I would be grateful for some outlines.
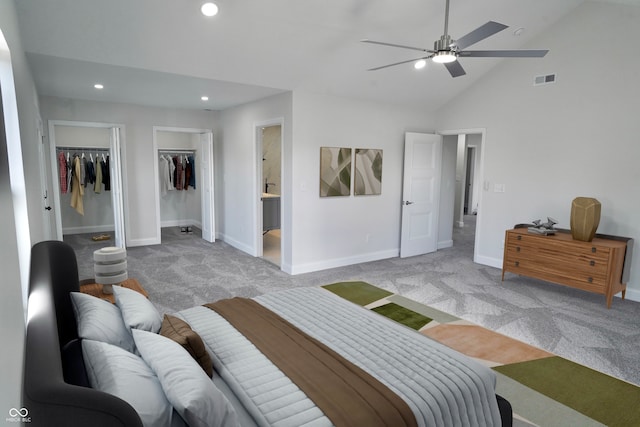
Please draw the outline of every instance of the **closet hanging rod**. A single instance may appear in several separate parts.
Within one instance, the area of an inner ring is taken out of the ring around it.
[[[174,150],[166,149],[157,150],[159,154],[194,154],[197,152],[194,150]]]
[[[62,146],[56,146],[56,150],[63,151],[110,151],[110,147],[82,147]]]

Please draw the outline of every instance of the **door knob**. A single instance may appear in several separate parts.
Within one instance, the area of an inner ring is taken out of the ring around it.
[[[408,201],[404,201],[403,204],[405,205],[409,205],[414,203],[415,202]]]

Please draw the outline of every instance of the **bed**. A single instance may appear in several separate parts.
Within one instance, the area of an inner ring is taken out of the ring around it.
[[[390,425],[512,425],[510,404],[495,394],[495,376],[491,370],[407,328],[319,288],[302,288],[245,299],[225,300],[162,316],[151,314],[152,306],[144,297],[116,291],[117,306],[80,293],[74,249],[62,242],[49,241],[36,244],[32,249],[24,380],[24,402],[32,425],[65,426],[221,425],[262,426]],[[118,333],[114,343],[109,336],[92,336],[91,325],[103,328],[110,322],[94,313],[117,312],[130,336]]]

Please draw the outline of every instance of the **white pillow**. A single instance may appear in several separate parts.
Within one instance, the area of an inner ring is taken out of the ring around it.
[[[140,357],[113,345],[97,341],[83,339],[82,344],[83,355],[89,382],[92,388],[117,396],[127,402],[136,410],[145,426],[171,427],[173,418],[180,418],[167,399],[158,379],[154,373]]]
[[[87,294],[76,292],[71,292],[71,298],[78,329],[79,338],[94,340],[116,345],[130,352],[135,351],[135,345],[129,329],[124,322],[119,308],[109,302]]]
[[[176,410],[190,427],[223,427],[239,425],[236,412],[227,399],[216,387],[200,366],[182,346],[164,336],[134,329],[133,334],[136,345],[142,357],[155,373],[163,387],[166,396]]]
[[[143,295],[136,291],[120,286],[113,286],[113,291],[115,298],[115,302],[122,314],[122,317],[126,325],[133,329],[140,329],[156,333],[158,333],[162,324],[162,318],[153,304]]]

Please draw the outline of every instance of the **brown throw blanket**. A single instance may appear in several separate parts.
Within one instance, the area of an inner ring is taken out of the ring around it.
[[[317,340],[309,336],[279,316],[253,300],[242,298],[235,298],[204,305],[220,314],[249,340],[282,371],[313,401],[336,426],[387,426],[392,427],[417,425],[414,415],[407,403],[376,379]]]

